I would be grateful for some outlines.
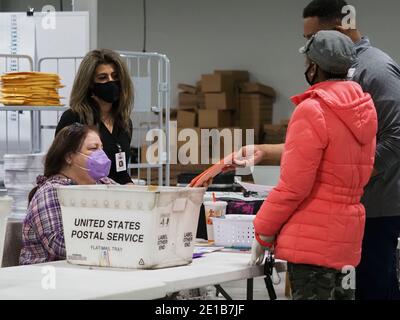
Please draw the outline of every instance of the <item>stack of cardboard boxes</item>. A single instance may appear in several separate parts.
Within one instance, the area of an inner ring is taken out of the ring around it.
[[[197,126],[197,118],[198,110],[204,108],[204,94],[201,92],[200,83],[198,83],[197,86],[193,86],[185,84],[179,84],[178,89],[180,90],[179,95],[179,106],[176,112],[176,119],[178,123],[179,127],[186,128],[191,128]]]
[[[263,124],[264,125],[272,124],[273,108],[273,104],[276,94],[272,88],[258,83],[245,83],[240,86],[240,103],[239,124],[242,129],[254,129],[254,143],[262,143]]]
[[[234,129],[240,129],[239,123],[235,123],[235,118],[238,117],[240,100],[239,93],[239,88],[241,84],[249,81],[249,73],[246,71],[222,70],[216,70],[215,73],[202,75],[201,80],[194,86],[181,84],[177,87],[182,91],[179,94],[179,106],[177,112],[177,137],[185,128],[190,128],[196,131],[198,138],[197,144],[198,146],[197,158],[199,163],[203,163],[205,159],[201,159],[201,148],[208,147],[208,164],[214,163],[224,156],[224,148],[230,149],[234,150],[234,141],[228,142],[232,146],[226,146],[226,139],[219,139],[218,135],[214,132],[210,132],[211,137],[207,139],[201,138],[201,129],[215,129],[219,132],[224,129],[225,134],[235,135]],[[186,151],[180,151],[180,147],[188,142],[179,141],[177,144],[178,160],[180,154]],[[188,165],[182,166],[176,166],[186,172],[188,169]],[[220,142],[219,147],[216,141]]]
[[[179,107],[172,112],[171,120],[177,120],[177,139],[182,131],[187,128],[194,129],[197,135],[197,155],[193,155],[201,165],[194,164],[181,164],[178,157],[184,153],[189,156],[187,148],[180,148],[189,141],[171,142],[170,146],[173,153],[170,157],[178,160],[178,164],[171,164],[171,184],[176,183],[176,177],[181,173],[199,172],[207,168],[225,155],[225,151],[238,149],[238,145],[246,145],[246,129],[254,129],[254,143],[263,143],[266,130],[270,141],[274,136],[277,142],[281,140],[277,138],[281,131],[271,136],[271,128],[266,126],[272,126],[273,104],[276,94],[273,89],[260,83],[250,82],[250,76],[248,71],[228,70],[217,70],[210,74],[204,74],[196,85],[179,84]],[[202,147],[209,150],[208,164],[204,164],[204,160],[201,156]],[[201,129],[217,129],[210,132],[210,137],[202,138]],[[146,164],[145,149],[143,147],[141,161]],[[224,134],[231,135],[232,139],[221,138]],[[223,133],[218,137],[218,132]],[[216,143],[218,139],[220,143]]]
[[[264,130],[263,143],[268,144],[280,144],[285,142],[286,134],[289,121],[290,120],[283,120],[279,123],[281,124],[274,125],[268,124],[264,125]]]
[[[249,73],[246,71],[217,71],[212,74],[208,74],[202,75],[201,86],[203,92],[205,96],[205,109],[199,111],[199,127],[204,128],[222,128],[231,127],[235,125],[235,116],[238,112],[239,108],[239,85],[249,80]]]
[[[194,86],[186,84],[178,84],[178,89],[180,90],[179,97],[179,109],[182,110],[196,110],[200,108],[204,108],[204,94],[202,94],[201,89],[201,84],[199,81],[196,86]]]

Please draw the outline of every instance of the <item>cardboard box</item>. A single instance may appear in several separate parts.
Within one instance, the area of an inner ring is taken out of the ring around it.
[[[140,155],[141,163],[148,164],[148,163],[155,164],[153,163],[158,163],[159,159],[158,153],[158,149],[154,149],[154,151],[153,153],[151,149],[149,152],[148,158],[147,156],[147,152],[149,148],[149,146],[145,145],[140,148]]]
[[[205,109],[205,94],[200,92],[200,93],[197,94],[197,104],[199,109]]]
[[[181,92],[179,95],[179,109],[184,110],[191,110],[204,109],[205,107],[205,98],[204,93],[200,92],[199,92],[195,94],[189,93],[185,93]]]
[[[196,166],[209,165],[218,161],[224,156],[224,149],[226,144],[228,143],[232,146],[228,151],[233,150],[235,141],[234,130],[239,128],[217,128],[213,130],[211,129],[189,128],[177,128],[175,139],[171,140],[170,146],[171,154],[171,169],[173,164],[176,168],[180,168],[179,172],[191,172],[187,169],[191,166],[195,167]],[[158,151],[156,144],[149,152],[149,159],[146,158],[146,153],[149,147],[145,146],[141,147],[141,163],[149,163],[149,161],[158,163]],[[232,139],[225,140],[224,134],[232,135]],[[141,170],[141,172],[147,173],[146,170]],[[190,136],[186,136],[187,132],[191,134]],[[189,163],[182,163],[182,161],[186,161]],[[146,174],[142,178],[146,179]],[[211,138],[207,137],[210,133]],[[238,142],[244,143],[244,140]],[[221,133],[221,136],[217,135]],[[173,175],[171,171],[171,177]]]
[[[274,89],[259,83],[246,82],[248,83],[242,83],[240,86],[240,92],[243,93],[256,93],[264,95],[269,97],[274,98],[276,97],[276,93]]]
[[[170,121],[177,121],[177,115],[178,111],[175,107],[174,109],[170,109]],[[164,115],[165,117],[165,108],[163,113]]]
[[[262,95],[258,94],[240,94],[240,101],[239,122],[241,129],[254,129],[254,137],[255,143],[260,143],[262,139],[262,132],[263,134],[262,126],[266,124],[272,124],[273,116],[273,106],[272,99]]]
[[[205,96],[205,105],[206,109],[227,110],[233,110],[237,109],[238,105],[237,99],[235,99],[235,96],[231,93],[223,92],[221,93],[206,93]]]
[[[244,145],[246,145],[245,136],[245,131],[239,128],[230,127],[232,128],[215,128],[208,131],[204,131],[201,137],[201,144],[209,147],[209,151],[210,163],[214,164],[223,158],[227,156],[233,152],[237,151]]]
[[[201,129],[198,127],[185,128],[183,127],[178,127],[177,130],[176,143],[178,147],[179,147],[185,144],[190,141],[190,138],[186,136],[185,135],[185,134],[181,132],[187,129],[190,129],[190,133],[192,133],[194,134],[196,139],[197,139],[198,145],[200,145]],[[172,140],[171,145],[175,144],[174,143]]]
[[[233,122],[235,127],[240,127],[240,105],[239,108],[236,110],[232,111],[233,117]]]
[[[170,141],[169,145],[171,154],[170,155],[171,164],[183,164],[179,162],[180,159],[194,157],[194,162],[196,162],[192,164],[200,163],[201,147],[201,133],[199,128],[175,128],[174,129],[171,128],[171,132]],[[157,142],[153,142],[150,147],[146,145],[141,147],[141,153],[140,155],[141,163],[158,163],[158,147]],[[151,148],[149,152],[149,158],[146,158],[146,152]],[[189,131],[190,136],[186,136]],[[175,136],[172,131],[175,130]],[[180,157],[185,155],[185,157]],[[192,144],[188,143],[191,142]]]
[[[211,129],[191,128],[190,133],[195,135],[190,137],[184,137],[185,132],[182,133],[183,128],[178,128],[177,133],[177,140],[176,147],[171,149],[176,151],[176,159],[180,165],[186,165],[186,163],[182,163],[182,159],[193,159],[197,164],[204,165],[218,162],[222,158],[227,155],[225,152],[231,153],[246,144],[245,137],[245,133],[239,128],[215,128]],[[189,142],[193,142],[193,144],[189,144]]]
[[[185,93],[193,94],[197,94],[198,93],[197,88],[197,87],[191,85],[185,84],[180,83],[179,85],[178,83],[178,89]]]
[[[264,125],[264,135],[263,139],[264,143],[269,144],[277,144],[284,143],[286,138],[287,126],[283,125]]]
[[[201,129],[196,127],[197,128],[178,128],[177,131],[176,142],[172,141],[170,146],[177,146],[171,148],[171,153],[172,150],[176,151],[176,163],[179,165],[196,164],[200,164],[201,158],[201,150],[202,146],[201,141]],[[181,163],[187,159],[188,163]],[[186,135],[189,133],[191,135]]]
[[[284,119],[280,121],[280,124],[286,126],[288,126],[290,121],[290,119]]]
[[[233,78],[233,82],[237,85],[244,82],[249,82],[250,78],[250,75],[248,71],[242,70],[215,70],[215,72],[213,73],[227,75]]]
[[[273,116],[273,105],[255,106],[251,105],[249,106],[245,106],[241,105],[240,112],[239,111],[240,117],[240,127],[243,127],[243,125],[250,125],[261,123],[261,125],[268,124],[272,124]],[[260,128],[262,126],[257,126]]]
[[[199,110],[198,115],[198,126],[201,128],[211,128],[226,127],[230,127],[234,124],[233,123],[232,111],[226,110],[218,110],[207,109],[203,110]]]
[[[245,132],[238,128],[230,127],[232,128],[217,128],[211,129],[189,128],[176,128],[176,137],[171,137],[170,147],[171,153],[171,169],[173,165],[182,169],[182,173],[189,171],[184,167],[208,165],[215,163],[225,156],[225,147],[227,148],[226,152],[230,153],[234,151],[239,150],[241,146],[248,144],[245,139]],[[156,142],[153,146],[142,146],[140,152],[141,163],[158,163],[158,150]],[[146,170],[141,170],[142,178],[147,179]],[[149,149],[149,158],[146,157]],[[187,161],[186,163],[182,163],[182,160]],[[186,136],[189,132],[190,136]]]
[[[178,110],[177,115],[177,123],[178,127],[185,128],[191,128],[196,127],[196,124],[197,116],[196,112],[182,110]]]
[[[228,92],[232,94],[234,90],[234,83],[233,78],[231,75],[227,74],[219,74],[213,73],[215,74],[206,74],[202,75],[201,86],[202,88],[202,92],[207,93],[213,93]]]
[[[182,109],[197,109],[198,107],[198,98],[197,94],[193,94],[181,92],[180,94],[179,92],[179,108]]]
[[[270,97],[260,94],[246,94],[242,93],[239,97],[240,101],[240,105],[249,106],[269,106],[273,105],[274,100]]]
[[[196,84],[197,92],[202,92],[202,84],[201,80],[197,81]]]

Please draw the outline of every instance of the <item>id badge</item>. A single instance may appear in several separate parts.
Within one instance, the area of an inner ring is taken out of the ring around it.
[[[116,159],[116,171],[119,172],[125,171],[127,170],[126,165],[126,161],[125,152],[120,152],[115,155]]]

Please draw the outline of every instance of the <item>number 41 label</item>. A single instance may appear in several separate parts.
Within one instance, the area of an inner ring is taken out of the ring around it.
[[[161,216],[160,221],[160,227],[168,227],[170,218],[169,216]]]

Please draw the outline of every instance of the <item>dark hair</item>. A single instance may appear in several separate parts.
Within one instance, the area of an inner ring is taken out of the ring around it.
[[[340,20],[342,19],[347,15],[342,13],[342,8],[348,5],[347,1],[341,0],[314,0],[306,6],[303,12],[303,18],[318,17],[321,22],[333,22],[339,19]]]
[[[81,148],[84,140],[90,131],[98,132],[97,128],[92,126],[83,125],[79,123],[75,123],[62,129],[62,130],[58,132],[45,157],[44,170],[44,177],[48,178],[60,173],[63,168],[67,165],[66,158],[67,155],[78,152]],[[29,202],[31,201],[38,188],[37,186],[30,191],[28,198]]]
[[[131,120],[132,106],[134,99],[134,94],[133,85],[129,70],[125,61],[117,52],[107,49],[100,49],[98,50],[93,50],[86,54],[79,66],[72,89],[70,99],[70,104],[71,110],[80,116],[80,122],[90,125],[97,125],[100,121],[98,111],[95,101],[91,98],[92,92],[92,85],[94,81],[96,68],[100,65],[105,64],[110,64],[114,66],[117,73],[121,89],[118,101],[114,103],[111,112],[116,125],[122,128],[132,136],[131,127]],[[94,109],[92,105],[94,103]]]

